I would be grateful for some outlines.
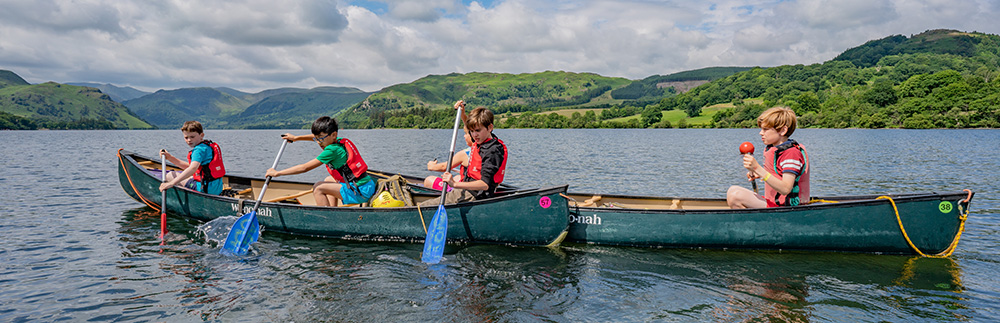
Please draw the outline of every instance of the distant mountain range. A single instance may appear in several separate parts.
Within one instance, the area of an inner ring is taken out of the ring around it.
[[[450,128],[448,108],[459,98],[474,106],[487,106],[497,114],[533,112],[537,114],[563,109],[597,109],[602,118],[636,115],[645,110],[642,122],[603,124],[601,120],[559,121],[566,116],[549,116],[547,120],[519,120],[519,124],[537,127],[562,127],[572,124],[589,127],[647,127],[658,121],[656,110],[683,110],[691,117],[700,115],[702,107],[727,103],[735,108],[716,109],[707,126],[732,127],[752,126],[757,107],[744,106],[745,100],[753,99],[765,106],[787,105],[799,112],[803,125],[833,127],[1000,127],[1000,106],[1000,84],[997,80],[1000,61],[1000,36],[947,30],[931,30],[909,37],[897,35],[871,41],[843,52],[831,61],[809,65],[787,65],[765,68],[735,67],[713,67],[634,80],[592,74],[557,71],[518,74],[480,73],[430,75],[409,83],[392,85],[374,93],[346,87],[280,88],[248,93],[229,88],[186,88],[148,93],[128,87],[94,83],[30,84],[12,71],[0,70],[0,129],[68,128],[107,129],[177,128],[186,120],[199,120],[209,128],[303,128],[320,115],[335,115],[345,128],[417,127]],[[600,113],[611,108],[612,114]]]
[[[319,116],[336,114],[342,110],[363,100],[372,93],[353,88],[334,87],[318,87],[313,89],[287,88],[267,90],[257,93],[247,93],[227,88],[185,88],[173,90],[161,90],[154,93],[122,102],[130,109],[158,127],[175,128],[189,120],[198,120],[209,128],[300,128],[308,125]]]
[[[144,96],[151,93],[143,91],[130,87],[121,87],[110,84],[104,84],[89,82],[72,82],[66,84],[70,85],[90,87],[98,89],[103,93],[108,95],[113,100],[120,103],[132,99]]]

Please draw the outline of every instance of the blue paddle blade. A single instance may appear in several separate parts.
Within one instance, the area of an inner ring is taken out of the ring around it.
[[[256,217],[255,211],[240,217],[233,225],[224,243],[220,253],[228,255],[245,255],[252,243],[257,241],[259,236],[259,224]]]
[[[429,225],[422,255],[421,261],[430,264],[435,264],[440,262],[443,254],[447,231],[447,213],[443,205],[439,205],[438,209]]]

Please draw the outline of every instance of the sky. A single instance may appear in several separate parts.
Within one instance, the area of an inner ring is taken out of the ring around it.
[[[1000,0],[863,0],[771,1],[758,0],[677,1],[449,0],[210,0],[0,0],[0,69],[11,70],[30,82],[93,82],[129,86],[145,91],[191,87],[228,87],[247,92],[284,87],[348,86],[370,91],[436,74],[480,72],[529,73],[548,71],[587,72],[605,76],[637,79],[714,66],[769,66],[823,63],[849,48],[892,35],[914,35],[930,29],[951,29],[1000,34]]]

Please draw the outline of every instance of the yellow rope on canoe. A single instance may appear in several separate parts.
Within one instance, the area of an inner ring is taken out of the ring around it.
[[[941,252],[936,254],[930,255],[924,253],[917,247],[913,244],[906,231],[900,217],[897,206],[892,198],[888,196],[880,196],[876,199],[888,199],[894,210],[898,225],[906,241],[911,248],[922,257],[941,258],[949,257],[954,251],[961,236],[964,230],[964,225],[968,215],[968,211],[963,212],[961,205],[958,205],[959,211],[960,226],[956,235],[948,248]]]
[[[427,230],[425,222],[422,216],[422,212],[419,205],[417,205],[418,213],[422,223],[425,233],[426,234],[427,234]]]

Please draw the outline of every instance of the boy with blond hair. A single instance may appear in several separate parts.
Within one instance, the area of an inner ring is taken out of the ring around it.
[[[750,153],[743,156],[743,165],[748,171],[748,177],[752,180],[760,177],[765,185],[764,197],[740,186],[731,186],[727,192],[727,202],[731,208],[757,208],[787,206],[795,206],[810,200],[808,155],[802,145],[789,138],[797,127],[797,118],[794,112],[786,107],[774,107],[763,112],[757,119],[762,142],[766,145],[764,153],[764,166],[762,167]]]
[[[441,179],[450,187],[455,188],[446,197],[445,204],[451,204],[493,197],[498,186],[504,179],[507,156],[507,147],[493,132],[494,128],[493,121],[494,117],[491,111],[483,107],[477,107],[468,115],[464,114],[465,102],[460,100],[455,103],[454,108],[461,110],[461,117],[468,133],[473,143],[469,158],[469,164],[465,173],[461,179],[446,171],[442,174]],[[439,198],[421,202],[421,206],[435,205],[439,203]]]

